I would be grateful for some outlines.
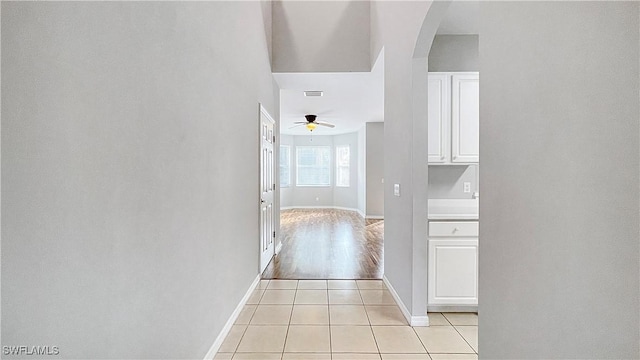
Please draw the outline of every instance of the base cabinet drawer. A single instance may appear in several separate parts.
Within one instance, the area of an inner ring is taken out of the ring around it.
[[[478,237],[479,231],[479,221],[448,221],[444,222],[436,221],[429,221],[429,237]]]
[[[428,305],[477,305],[478,301],[478,238],[473,239],[429,239],[429,246]]]

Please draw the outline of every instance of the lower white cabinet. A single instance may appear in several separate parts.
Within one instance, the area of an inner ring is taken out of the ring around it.
[[[429,225],[435,229],[430,232],[429,245],[428,301],[429,305],[478,305],[478,237],[477,233],[461,231],[443,232],[444,226],[439,224],[456,224],[451,227],[462,229],[469,228],[472,223],[477,230],[477,222],[469,222],[449,223],[443,222]]]

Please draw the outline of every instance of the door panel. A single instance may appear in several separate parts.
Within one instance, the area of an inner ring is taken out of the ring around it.
[[[262,273],[275,253],[275,225],[274,202],[275,185],[274,154],[274,121],[262,106],[260,106],[261,147],[260,156],[260,227],[261,231],[260,238],[260,272]]]

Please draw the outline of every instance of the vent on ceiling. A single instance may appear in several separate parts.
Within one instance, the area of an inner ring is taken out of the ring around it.
[[[317,91],[304,91],[304,95],[308,97],[314,97],[323,96],[323,91],[319,91],[315,90]]]

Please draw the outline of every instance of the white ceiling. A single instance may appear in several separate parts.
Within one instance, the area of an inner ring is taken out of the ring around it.
[[[365,73],[275,73],[274,76],[280,88],[280,125],[281,133],[292,135],[306,135],[310,133],[303,125],[291,129],[296,121],[305,121],[304,115],[313,114],[318,116],[317,120],[321,122],[327,122],[335,124],[335,128],[319,127],[313,131],[313,135],[335,135],[358,131],[367,122],[376,122],[383,121],[384,100],[383,93],[383,78],[381,72],[377,71]],[[324,92],[322,97],[305,97],[302,91],[306,90],[320,90]]]
[[[479,1],[473,1],[453,0],[449,6],[447,12],[438,29],[436,34],[443,35],[462,35],[479,34]]]

